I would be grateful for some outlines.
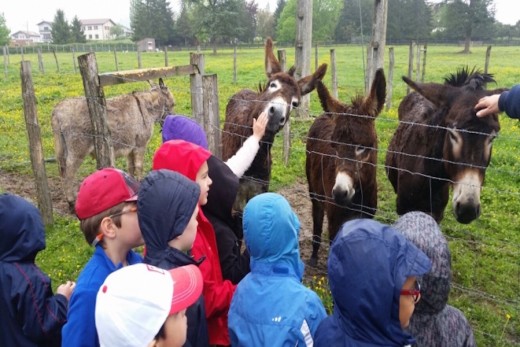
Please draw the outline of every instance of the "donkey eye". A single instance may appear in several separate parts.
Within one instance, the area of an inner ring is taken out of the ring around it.
[[[276,88],[277,87],[276,83],[272,82],[269,84],[270,89],[271,88]]]
[[[299,102],[295,101],[292,102],[292,107],[295,108],[297,108],[299,106]]]
[[[355,151],[355,155],[359,157],[360,156],[364,154],[365,154],[365,152],[369,149],[363,146],[356,146]]]

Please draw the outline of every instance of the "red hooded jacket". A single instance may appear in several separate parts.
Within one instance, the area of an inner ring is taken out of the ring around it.
[[[230,340],[228,332],[228,311],[236,286],[228,280],[223,280],[214,228],[199,208],[197,233],[192,250],[193,255],[195,259],[206,258],[199,267],[202,273],[204,283],[203,294],[209,333],[209,342],[213,345],[230,345]],[[162,144],[153,157],[153,170],[166,169],[179,172],[195,182],[197,173],[202,165],[212,155],[209,151],[197,145],[181,140],[171,140]]]

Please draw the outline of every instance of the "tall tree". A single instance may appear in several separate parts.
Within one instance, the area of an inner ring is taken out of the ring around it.
[[[191,9],[191,4],[185,1],[183,1],[180,15],[175,24],[176,31],[178,42],[186,45],[191,44],[195,42],[195,38],[193,24],[194,21]]]
[[[432,14],[430,6],[426,2],[425,0],[389,0],[388,6],[387,27],[387,39],[397,41],[409,40],[423,41],[427,40],[430,36],[432,29]]]
[[[85,43],[86,41],[86,37],[82,29],[81,24],[77,16],[75,16],[72,22],[71,29],[71,42],[80,43]]]
[[[374,6],[374,0],[345,0],[343,8],[335,28],[334,37],[336,42],[346,42],[348,43],[365,41],[369,39],[371,32],[372,24],[372,17]]]
[[[125,34],[125,32],[124,28],[120,25],[116,25],[110,28],[110,34],[113,38],[117,39],[121,39],[124,38]]]
[[[8,45],[10,41],[10,29],[7,27],[5,18],[3,13],[1,14],[0,15],[0,46]]]
[[[494,11],[493,0],[443,0],[445,11],[442,12],[444,16],[441,20],[446,32],[450,34],[453,38],[463,39],[465,43],[463,53],[470,53],[470,46],[472,38],[485,36],[489,33],[493,31],[494,17]]]
[[[65,44],[71,42],[71,30],[69,25],[65,18],[64,10],[58,9],[55,15],[51,29],[52,39],[53,44]]]
[[[275,11],[273,15],[273,29],[274,27],[273,39],[277,39],[276,35],[277,29],[278,31],[278,26],[280,18],[281,15],[285,7],[287,1],[285,0],[277,0],[277,6]]]
[[[257,17],[258,18],[257,31],[257,37],[264,39],[268,37],[274,37],[275,32],[275,28],[274,21],[275,20],[274,15],[267,10],[259,10]]]

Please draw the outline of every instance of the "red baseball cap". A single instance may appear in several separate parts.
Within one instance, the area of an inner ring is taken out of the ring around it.
[[[123,171],[115,168],[104,168],[95,172],[84,179],[80,186],[76,200],[75,209],[77,217],[81,220],[89,218],[102,212],[123,202],[136,201],[140,183]]]

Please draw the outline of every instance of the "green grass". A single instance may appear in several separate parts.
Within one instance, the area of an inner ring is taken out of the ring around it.
[[[491,164],[487,171],[486,180],[482,193],[482,217],[469,225],[456,224],[448,205],[445,218],[441,226],[450,243],[454,281],[449,303],[463,311],[472,325],[479,346],[520,346],[520,231],[520,148],[519,123],[501,115],[501,132],[495,142]],[[0,76],[0,170],[32,179],[28,144],[24,121],[20,77],[20,55],[11,55],[6,75]],[[45,74],[39,72],[36,54],[24,55],[32,64],[34,89],[36,93],[38,116],[41,127],[45,158],[55,157],[49,117],[53,107],[64,98],[83,95],[83,87],[79,73],[74,72],[72,53],[58,53],[60,70],[58,74],[52,54],[44,54]],[[77,221],[71,218],[55,215],[55,225],[47,229],[47,249],[38,256],[37,263],[52,277],[54,286],[68,279],[75,279],[92,252],[82,237]],[[407,74],[408,46],[394,46],[395,57],[392,108],[383,112],[376,121],[380,149],[378,161],[379,209],[376,218],[387,223],[395,222],[395,195],[385,175],[384,168],[385,149],[397,125],[397,105],[406,92],[406,86],[400,77]],[[259,49],[239,49],[237,83],[233,84],[233,50],[220,50],[216,56],[210,51],[205,52],[206,73],[218,74],[220,115],[222,120],[228,99],[241,88],[256,88],[259,82],[265,82],[263,52]],[[273,150],[273,165],[271,190],[275,191],[297,181],[304,182],[305,136],[313,118],[319,115],[321,110],[316,94],[311,93],[310,119],[292,122],[292,145],[290,161],[287,167],[283,165],[281,138],[276,140]],[[339,99],[346,102],[355,95],[363,92],[363,47],[349,46],[319,47],[319,63],[329,63],[329,48],[335,48],[338,75]],[[484,69],[486,47],[474,47],[470,55],[460,55],[461,47],[451,46],[428,46],[425,81],[441,82],[444,76],[465,65]],[[520,69],[517,62],[520,56],[520,47],[493,47],[489,69],[497,81],[496,87],[508,87],[520,82]],[[173,77],[165,80],[176,98],[176,113],[191,115],[189,77]],[[148,90],[148,85],[142,82],[106,87],[104,91],[107,97],[136,90]],[[96,53],[99,72],[115,71],[113,52]],[[138,68],[136,52],[118,53],[119,70]],[[142,54],[143,68],[164,66],[164,53]],[[169,65],[188,65],[189,51],[174,51],[169,54]],[[150,170],[152,151],[160,145],[160,135],[158,127],[147,152],[145,170]],[[84,177],[94,170],[95,162],[87,159],[77,176]],[[49,177],[58,177],[56,163],[49,163],[46,168]],[[294,62],[294,48],[286,48],[288,66]],[[326,286],[326,280],[313,279],[310,286]],[[326,303],[331,304],[326,290],[318,290]],[[324,80],[328,86],[331,80],[329,71]],[[8,189],[0,185],[0,191]]]

